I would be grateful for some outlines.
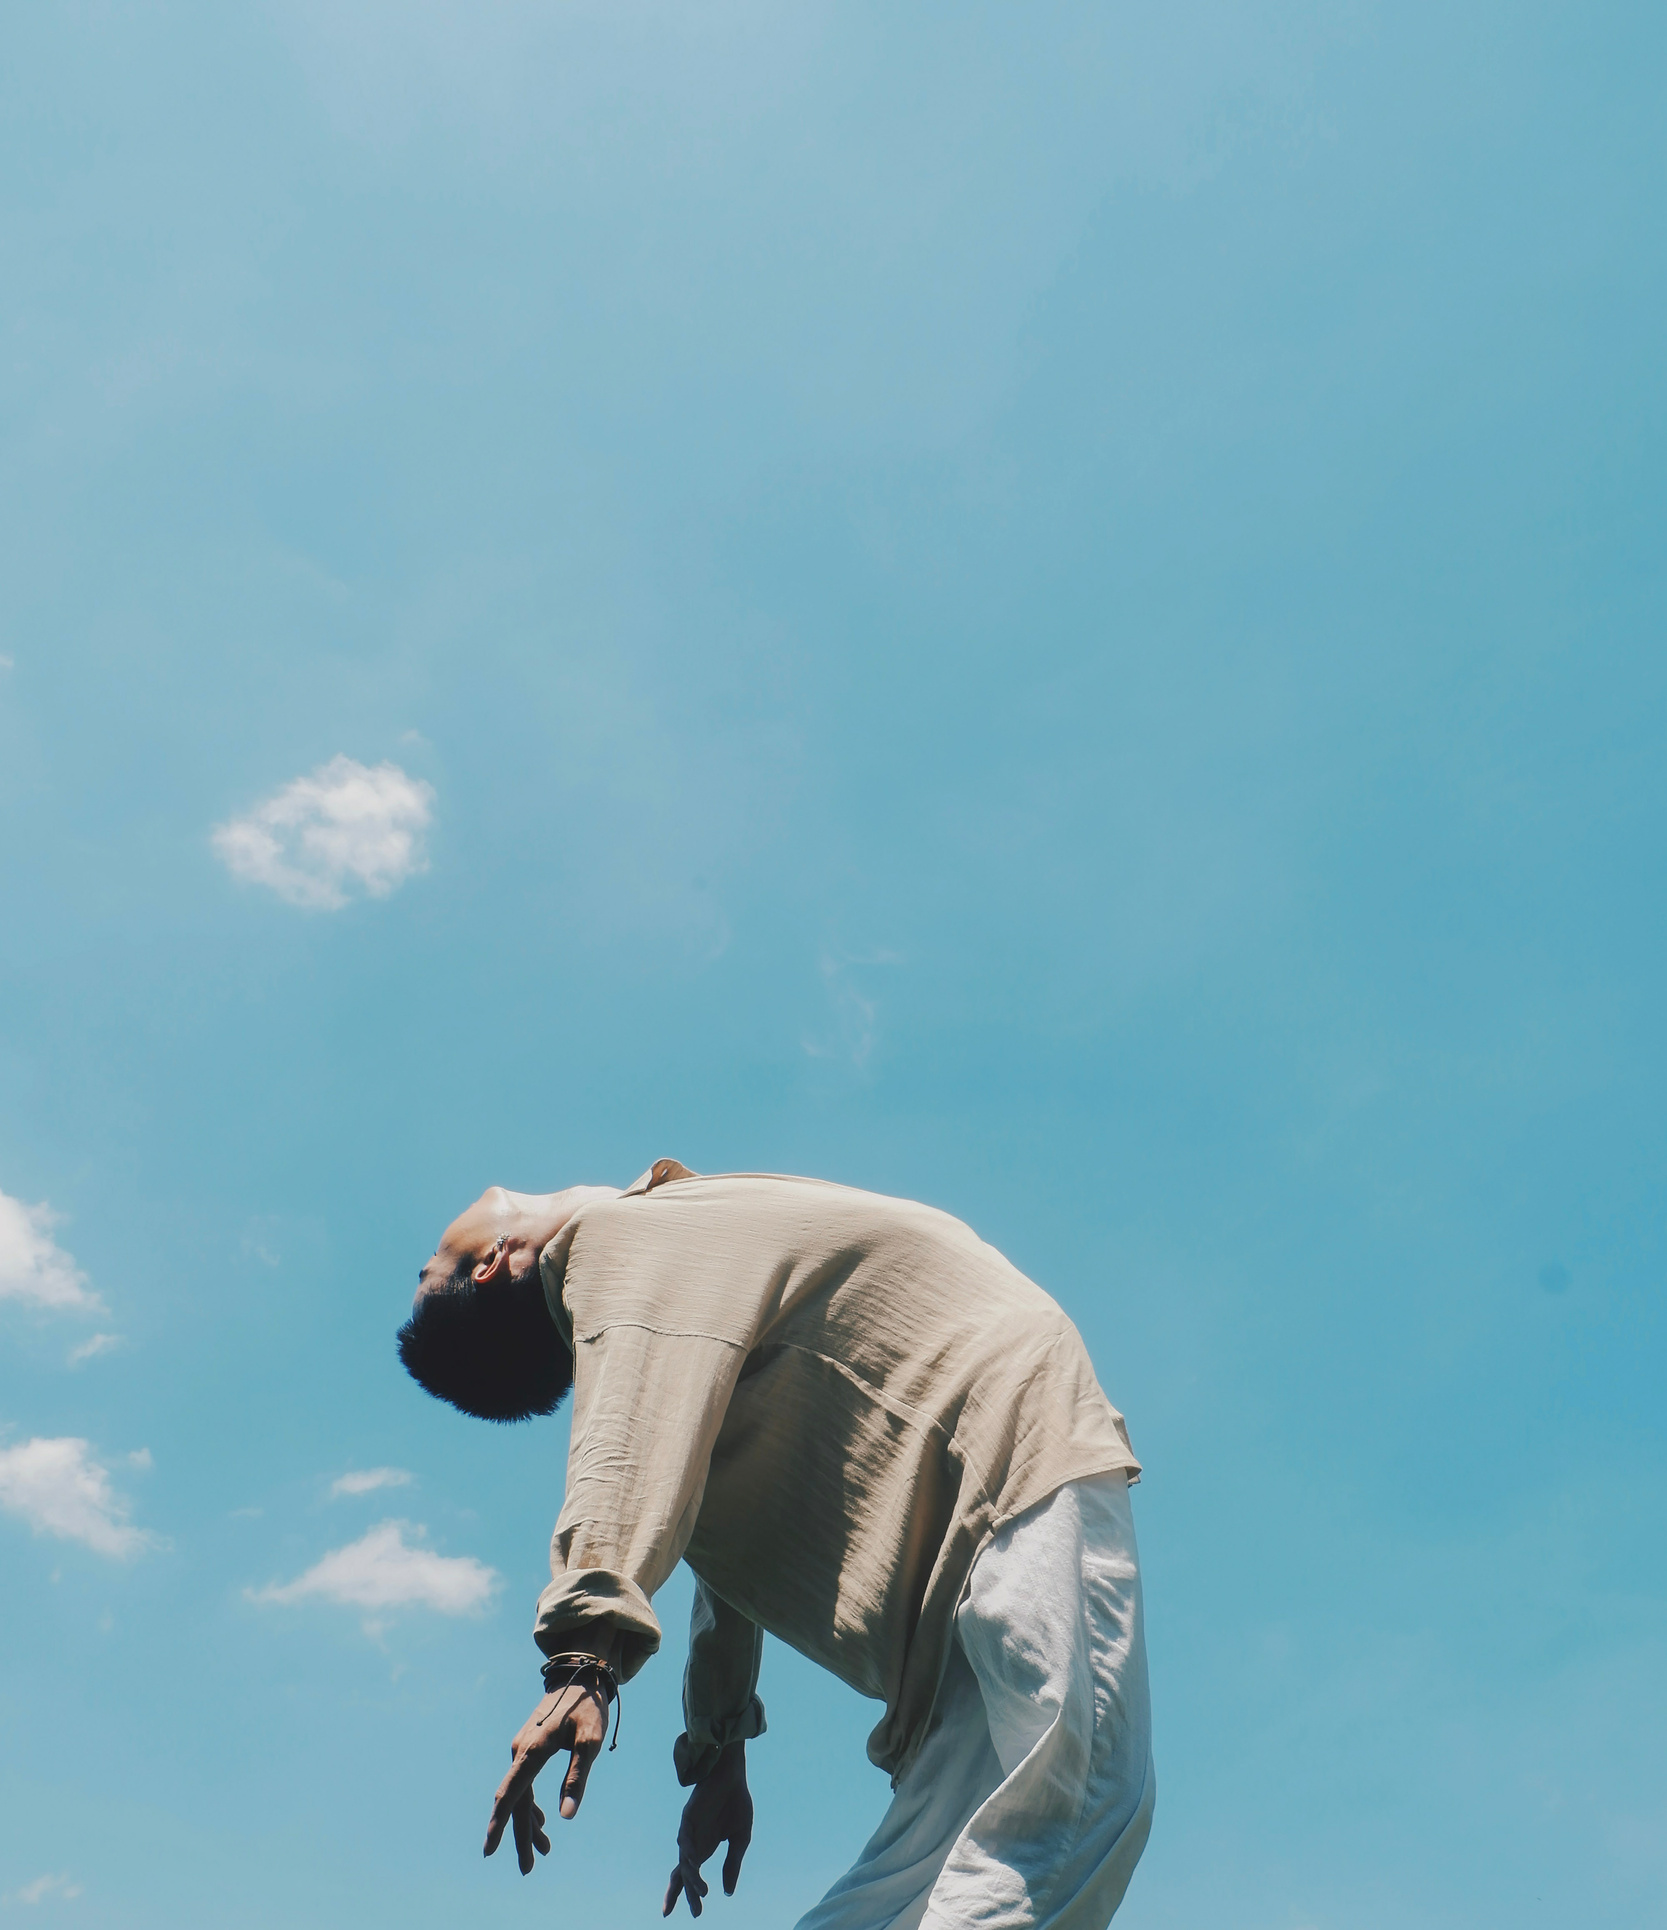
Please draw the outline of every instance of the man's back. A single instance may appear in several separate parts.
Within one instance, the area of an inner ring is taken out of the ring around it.
[[[869,1743],[874,1761],[896,1772],[920,1743],[949,1644],[954,1611],[978,1551],[998,1528],[1069,1481],[1119,1470],[1139,1474],[1121,1418],[1102,1395],[1076,1330],[1052,1300],[960,1222],[929,1207],[811,1180],[755,1175],[655,1179],[660,1167],[624,1195],[586,1204],[542,1269],[553,1315],[573,1340],[575,1409],[567,1495],[552,1547],[553,1582],[540,1602],[540,1638],[548,1648],[563,1626],[605,1612],[640,1635],[640,1661],[659,1641],[648,1599],[681,1554],[722,1601],[888,1706]]]

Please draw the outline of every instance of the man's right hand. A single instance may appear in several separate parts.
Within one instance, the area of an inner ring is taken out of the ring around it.
[[[685,1806],[677,1838],[679,1861],[672,1873],[664,1901],[663,1916],[671,1915],[680,1894],[686,1897],[692,1915],[699,1918],[708,1888],[700,1869],[723,1841],[729,1845],[721,1873],[724,1893],[733,1896],[744,1856],[751,1840],[754,1812],[746,1777],[744,1741],[726,1746],[712,1769],[695,1786]]]
[[[607,1733],[607,1700],[597,1688],[574,1684],[543,1697],[511,1744],[512,1768],[497,1790],[484,1847],[485,1856],[494,1855],[507,1824],[512,1823],[519,1867],[524,1876],[534,1868],[534,1849],[545,1855],[550,1849],[542,1812],[534,1800],[533,1781],[550,1757],[564,1750],[570,1752],[570,1763],[562,1784],[559,1811],[565,1821],[577,1813],[591,1765],[600,1752]]]

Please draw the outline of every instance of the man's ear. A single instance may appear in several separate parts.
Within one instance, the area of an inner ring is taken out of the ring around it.
[[[476,1285],[485,1284],[501,1276],[507,1276],[509,1268],[508,1247],[506,1241],[500,1240],[489,1252],[486,1258],[473,1268],[472,1277]]]

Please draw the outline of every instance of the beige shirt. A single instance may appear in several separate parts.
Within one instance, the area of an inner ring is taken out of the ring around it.
[[[926,1206],[817,1181],[769,1175],[699,1177],[663,1160],[623,1195],[585,1203],[540,1258],[546,1299],[574,1355],[574,1404],[566,1496],[551,1543],[552,1581],[540,1598],[534,1639],[550,1654],[576,1625],[603,1618],[620,1630],[623,1675],[632,1675],[661,1644],[651,1598],[682,1557],[698,1576],[678,1773],[692,1775],[721,1743],[763,1727],[755,1690],[762,1628],[885,1706],[867,1746],[872,1761],[898,1775],[923,1739],[952,1636],[953,1617],[979,1549],[1004,1523],[1072,1480],[1117,1470],[1140,1473],[1122,1418],[1101,1393],[1080,1336],[1055,1302],[958,1220]]]

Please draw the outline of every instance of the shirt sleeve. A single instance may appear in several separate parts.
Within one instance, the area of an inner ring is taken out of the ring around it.
[[[762,1657],[762,1630],[715,1594],[697,1577],[691,1614],[690,1643],[683,1688],[684,1733],[674,1743],[674,1762],[679,1782],[686,1787],[694,1784],[713,1767],[721,1750],[733,1742],[753,1739],[766,1731],[765,1709],[756,1692]]]
[[[744,1359],[744,1348],[708,1334],[658,1333],[643,1325],[621,1324],[575,1340],[574,1414],[566,1497],[551,1540],[551,1581],[539,1599],[533,1639],[547,1655],[560,1652],[565,1633],[586,1622],[607,1620],[619,1633],[618,1673],[627,1680],[659,1649],[662,1634],[650,1600],[680,1559],[698,1516],[713,1448]]]
[[[780,1293],[776,1248],[737,1219],[732,1206],[673,1161],[661,1161],[624,1195],[587,1204],[540,1259],[546,1298],[574,1357],[573,1416],[566,1494],[551,1543],[551,1582],[541,1595],[533,1635],[546,1655],[561,1651],[564,1636],[583,1623],[605,1620],[619,1633],[616,1667],[628,1679],[659,1649],[662,1634],[650,1600],[681,1558],[699,1514],[714,1446],[747,1355],[757,1343]]]

